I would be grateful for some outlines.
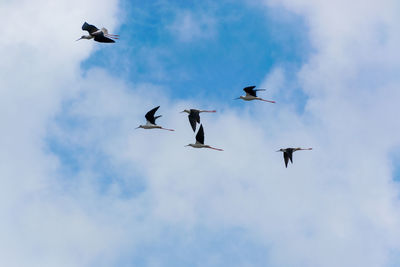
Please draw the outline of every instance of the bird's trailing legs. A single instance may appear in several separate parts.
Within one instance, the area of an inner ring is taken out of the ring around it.
[[[259,100],[271,103],[277,103],[275,101],[267,100],[260,98]]]
[[[185,147],[190,146],[196,148],[207,148],[219,151],[225,151],[222,149],[216,148],[206,145],[204,145],[200,144],[202,145],[194,144],[188,144],[190,145],[186,145]]]
[[[277,103],[274,101],[268,100],[260,98],[258,99],[265,102],[273,103]],[[254,91],[266,91],[266,89],[257,89]]]
[[[107,37],[113,39],[119,39],[119,35],[107,34],[104,35]]]
[[[173,129],[169,129],[161,127],[160,129],[159,127],[159,129],[171,131],[176,131]]]
[[[216,148],[209,146],[205,147],[207,148],[219,151],[225,151],[222,149]]]
[[[175,131],[174,129],[170,129],[157,126],[158,125],[151,127],[152,126],[148,127],[145,125],[144,126],[142,125],[139,126],[134,129],[144,128],[145,129],[159,129],[171,131]]]

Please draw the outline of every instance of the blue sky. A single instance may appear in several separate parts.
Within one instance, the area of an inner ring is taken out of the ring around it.
[[[4,19],[0,69],[0,119],[2,123],[0,209],[0,266],[11,266],[274,266],[328,266],[398,266],[400,251],[399,125],[397,121],[400,79],[397,74],[400,70],[398,2],[390,0],[377,1],[261,0],[188,2],[160,0],[156,1],[95,0],[21,1],[0,2],[0,16]],[[217,109],[217,113],[201,115],[207,145],[224,148],[223,152],[185,147],[195,136],[185,115],[178,112],[186,108]],[[121,38],[114,44],[101,44],[89,40],[73,41],[82,34],[81,25],[85,21],[107,29]],[[268,90],[259,94],[278,103],[233,101],[247,85],[257,85]],[[176,132],[134,129],[145,122],[143,114],[159,104],[159,124]],[[300,146],[314,150],[295,152],[292,163],[286,169],[279,148]]]
[[[123,21],[118,29],[121,39],[116,45],[99,50],[81,65],[85,69],[95,66],[105,67],[114,75],[121,77],[133,83],[145,83],[152,82],[164,86],[172,98],[210,98],[220,101],[225,101],[240,93],[244,86],[261,83],[267,73],[276,65],[286,65],[294,72],[307,57],[310,52],[310,47],[307,43],[306,26],[301,17],[293,17],[288,21],[278,18],[280,14],[288,16],[283,9],[277,9],[270,11],[274,16],[270,18],[265,16],[265,10],[249,6],[240,2],[225,1],[217,4],[207,1],[195,5],[178,1],[144,3],[140,1],[126,1],[121,4],[123,8]],[[193,40],[183,41],[177,38],[176,33],[170,26],[182,16],[183,10],[192,13],[196,21],[198,16],[206,11],[208,18],[215,21],[208,28],[204,27],[203,31],[212,33],[208,36],[193,37]],[[152,64],[154,61],[159,65],[156,70]],[[160,75],[153,72],[163,72]]]
[[[153,261],[157,262],[162,265],[169,265],[165,263],[170,263],[176,266],[200,266],[204,265],[213,266],[220,266],[227,265],[236,266],[240,265],[259,266],[266,266],[268,263],[265,247],[262,243],[254,243],[251,238],[247,237],[245,232],[238,229],[206,229],[200,227],[190,231],[178,230],[176,228],[166,229],[164,238],[152,244],[145,244],[135,252],[119,263],[119,266],[148,266]]]
[[[279,104],[293,107],[298,116],[302,116],[308,97],[299,84],[296,76],[302,66],[307,63],[314,49],[308,38],[308,26],[303,18],[278,7],[267,9],[238,2],[224,1],[217,4],[208,1],[193,5],[180,1],[156,2],[126,1],[119,4],[122,19],[114,32],[119,34],[121,39],[114,45],[95,44],[97,50],[86,60],[80,64],[83,73],[95,68],[101,68],[116,79],[120,79],[129,85],[127,90],[134,90],[136,84],[151,84],[161,87],[164,94],[170,102],[195,99],[199,103],[204,102],[223,103],[224,107],[235,109],[241,112],[244,103],[231,99],[242,93],[241,89],[248,85],[259,85],[264,82],[268,74],[278,67],[285,69],[285,91],[274,95]],[[168,262],[175,266],[201,265],[220,266],[282,266],[269,257],[268,238],[255,241],[245,230],[240,230],[235,224],[223,227],[207,226],[200,222],[196,224],[189,230],[180,229],[183,225],[163,225],[160,230],[161,239],[142,243],[139,249],[126,251],[116,265],[121,266],[148,266],[152,264],[164,266]],[[51,151],[61,160],[66,176],[77,173],[88,168],[94,170],[97,189],[100,194],[107,194],[115,184],[119,184],[119,197],[123,199],[135,199],[145,194],[151,186],[147,181],[146,172],[140,165],[126,166],[125,163],[115,165],[104,151],[98,150],[90,143],[83,146],[60,142],[57,137],[49,143]],[[72,132],[89,127],[90,121],[74,115],[70,117],[67,112],[59,115],[61,129]],[[200,24],[200,33],[187,38],[180,36],[174,23],[182,24],[181,17],[188,13],[194,21]],[[114,122],[106,121],[108,127],[116,126]],[[153,98],[150,102],[158,101]],[[255,112],[250,108],[249,113]]]
[[[194,99],[204,102],[222,102],[226,106],[241,109],[243,103],[231,99],[242,94],[242,88],[249,85],[260,85],[267,73],[277,66],[285,66],[287,70],[286,75],[293,77],[309,54],[311,49],[307,39],[307,27],[301,17],[288,14],[285,10],[276,8],[267,12],[271,17],[266,16],[266,10],[249,6],[244,3],[227,1],[217,4],[208,1],[193,5],[179,1],[165,2],[161,1],[152,3],[139,1],[123,1],[120,5],[123,20],[116,30],[121,39],[112,45],[96,44],[97,51],[81,64],[83,74],[91,68],[102,68],[112,75],[132,84],[151,83],[162,87],[170,100]],[[187,41],[181,41],[170,27],[180,17],[182,10],[196,15],[206,12],[210,19],[214,20],[212,28],[203,30],[213,32],[210,36],[199,36]],[[49,143],[50,150],[58,156],[69,176],[69,171],[76,172],[85,166],[80,166],[82,155],[93,155],[93,147],[78,147],[60,143],[50,138]],[[94,168],[99,170],[99,179],[107,186],[114,177],[120,175],[115,167],[111,166],[107,158],[99,152],[92,162]],[[290,100],[277,96],[280,102],[296,101],[288,104],[298,107],[297,111],[301,114],[307,98],[299,86],[294,83],[285,88],[290,94]],[[87,121],[79,117],[63,114],[58,115],[59,123],[65,126],[64,131],[72,131],[77,128],[85,129]],[[136,192],[143,189],[143,180],[139,177]],[[163,73],[155,76],[153,60],[159,65],[155,71]],[[289,21],[279,18],[279,16],[290,17]],[[70,104],[66,103],[65,110],[69,109]]]

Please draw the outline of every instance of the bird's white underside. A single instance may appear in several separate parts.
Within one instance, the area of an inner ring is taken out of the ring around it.
[[[150,129],[161,128],[161,126],[153,124],[148,121],[147,121],[145,125],[142,125],[142,128],[145,129]]]
[[[255,100],[259,100],[260,98],[252,96],[252,95],[246,93],[246,95],[244,96],[240,96],[240,99],[247,101]]]

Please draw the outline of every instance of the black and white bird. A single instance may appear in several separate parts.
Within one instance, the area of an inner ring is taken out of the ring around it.
[[[146,113],[145,117],[147,121],[148,122],[144,125],[141,125],[135,129],[141,128],[146,129],[161,129],[170,131],[174,131],[175,130],[171,129],[164,128],[158,125],[157,126],[155,120],[162,116],[163,115],[154,116],[156,112],[159,108],[161,106],[158,106]]]
[[[256,86],[250,86],[243,88],[243,90],[246,94],[245,96],[241,96],[237,98],[234,99],[241,99],[247,101],[258,100],[273,103],[275,103],[275,101],[267,100],[263,99],[259,97],[257,97],[257,91],[264,91],[267,89],[256,89],[255,90]]]
[[[202,124],[201,124],[197,134],[196,137],[196,143],[194,144],[189,144],[185,146],[190,146],[194,148],[207,148],[219,151],[223,151],[223,149],[215,148],[204,144],[204,132]]]
[[[191,126],[194,132],[196,131],[196,126],[198,122],[200,125],[200,113],[206,112],[210,113],[214,113],[217,111],[215,110],[204,110],[190,109],[186,109],[181,112],[181,113],[185,113],[184,112],[188,113],[188,118]]]
[[[283,155],[286,168],[287,168],[288,162],[290,160],[292,164],[293,163],[292,156],[293,156],[293,152],[300,150],[312,150],[312,148],[305,148],[307,149],[299,148],[284,148],[286,149],[281,149],[275,152],[283,152]]]
[[[95,26],[87,23],[86,21],[82,26],[82,30],[86,31],[90,34],[88,35],[83,35],[78,39],[76,41],[83,39],[93,39],[98,42],[107,43],[114,43],[116,42],[112,39],[118,39],[118,35],[109,34],[107,29],[103,27],[104,28],[99,29]]]

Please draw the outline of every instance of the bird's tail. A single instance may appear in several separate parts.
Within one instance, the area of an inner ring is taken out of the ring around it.
[[[101,27],[101,30],[106,37],[114,39],[120,39],[118,38],[119,36],[120,35],[109,34],[107,29],[103,27],[102,29]]]

